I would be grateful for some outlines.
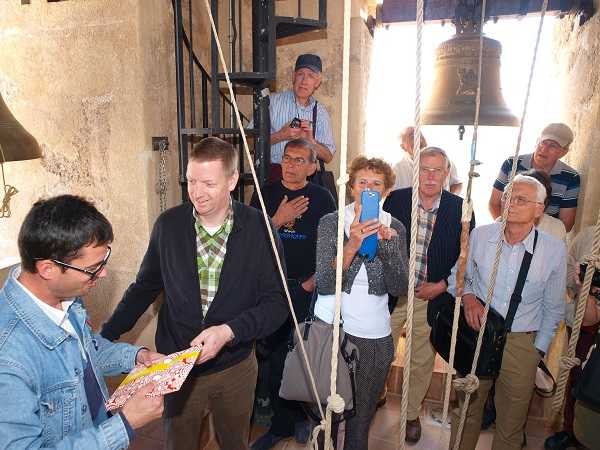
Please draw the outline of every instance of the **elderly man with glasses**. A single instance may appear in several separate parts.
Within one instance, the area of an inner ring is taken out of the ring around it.
[[[575,221],[580,184],[580,177],[576,170],[560,160],[566,155],[574,138],[573,133],[567,125],[562,123],[551,123],[542,130],[534,153],[519,156],[517,163],[517,174],[532,169],[537,169],[548,174],[551,178],[552,192],[548,205],[545,209],[546,213],[563,221],[567,232],[571,230]],[[489,202],[489,209],[494,220],[501,215],[501,197],[512,169],[513,159],[509,157],[503,164],[493,187]]]
[[[446,296],[447,280],[460,252],[460,243],[462,208],[462,198],[443,189],[451,168],[447,153],[441,148],[430,146],[421,150],[420,154],[418,200],[418,217],[415,276],[416,280],[412,346],[406,432],[406,442],[417,443],[421,437],[420,411],[432,378],[435,360],[435,352],[429,338],[430,330],[427,320],[434,310]],[[412,187],[393,191],[387,198],[383,209],[402,222],[407,232],[407,249],[410,255],[411,223],[411,209]],[[396,302],[390,300],[392,333],[395,348],[397,349],[402,329],[405,325],[407,316],[407,296],[400,296]],[[473,229],[475,221],[473,216],[470,226]]]
[[[475,330],[479,330],[482,324],[484,306],[481,300],[486,298],[494,263],[497,245],[501,244],[501,253],[491,307],[505,319],[508,315],[513,291],[518,296],[517,281],[526,254],[531,254],[531,262],[526,275],[512,324],[507,335],[500,371],[495,383],[495,401],[497,414],[493,445],[493,450],[520,450],[530,401],[533,392],[536,370],[540,360],[548,349],[558,325],[565,315],[566,263],[566,250],[564,242],[537,229],[535,225],[537,219],[543,214],[546,189],[537,179],[519,174],[513,179],[510,204],[505,193],[502,197],[502,206],[509,209],[506,227],[502,234],[501,223],[495,222],[472,230],[462,300],[467,323]],[[494,379],[480,379],[478,390],[472,395],[460,447],[461,450],[475,450],[479,435],[485,401]],[[452,443],[454,443],[460,416],[460,409],[454,409],[452,417]],[[449,292],[453,293],[455,289],[455,268],[449,282]],[[464,399],[460,396],[459,400],[461,405]]]
[[[129,447],[134,437],[134,430],[159,417],[164,409],[162,396],[147,397],[153,386],[147,386],[129,399],[119,413],[113,415],[104,408],[109,395],[103,378],[128,372],[137,364],[148,364],[162,355],[127,344],[112,344],[92,331],[82,299],[105,276],[113,233],[110,223],[92,204],[79,197],[64,195],[37,202],[28,213],[20,230],[18,243],[22,264],[13,270],[0,293],[0,396],[2,403],[0,410],[0,449],[24,449],[55,448],[97,450],[121,449]]]
[[[315,284],[316,244],[318,224],[321,218],[336,209],[333,197],[328,190],[307,180],[308,176],[315,171],[317,160],[317,150],[314,144],[302,137],[287,142],[282,158],[282,179],[266,186],[262,192],[267,211],[277,229],[283,245],[288,278],[287,282],[297,318],[300,322],[306,318]],[[270,369],[269,380],[269,391],[274,413],[269,431],[260,437],[252,446],[252,450],[267,450],[283,439],[293,435],[298,442],[304,443],[308,440],[309,432],[305,416],[298,404],[282,399],[278,396],[292,324],[289,318],[277,331],[266,339],[268,355],[264,355],[262,363],[267,362]],[[256,192],[251,201],[252,206],[260,208]]]

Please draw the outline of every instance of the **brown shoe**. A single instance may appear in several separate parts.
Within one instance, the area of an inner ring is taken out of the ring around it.
[[[412,420],[407,420],[406,425],[406,432],[405,441],[412,444],[416,443],[420,440],[421,434],[421,426],[419,418]]]

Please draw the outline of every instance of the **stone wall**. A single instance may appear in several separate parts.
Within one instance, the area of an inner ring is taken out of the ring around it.
[[[579,27],[579,16],[566,17],[558,23],[555,35],[554,46],[556,50],[556,59],[563,90],[561,109],[564,121],[572,127],[576,138],[565,160],[581,172],[582,179],[582,190],[580,196],[576,229],[596,222],[600,208],[600,179],[597,175],[600,169],[600,69],[600,14],[596,13],[588,22]],[[596,10],[600,5],[596,0]]]
[[[78,194],[93,200],[114,226],[115,240],[107,278],[87,300],[93,324],[97,326],[110,314],[128,284],[133,280],[146,246],[151,225],[158,213],[158,197],[155,190],[157,175],[157,154],[151,151],[151,136],[169,136],[172,150],[168,164],[170,172],[170,205],[178,201],[176,143],[176,126],[172,26],[173,22],[170,1],[146,0],[143,7],[137,0],[95,0],[49,3],[39,0],[23,6],[18,0],[4,0],[0,5],[0,92],[15,116],[37,139],[43,150],[42,160],[9,163],[5,165],[7,181],[20,191],[12,200],[12,217],[0,220],[0,256],[17,255],[16,239],[21,222],[32,203],[39,198],[64,193]],[[148,346],[153,342],[153,329],[150,311],[129,338],[138,338]]]
[[[31,204],[39,198],[71,192],[92,199],[113,224],[116,236],[107,278],[87,300],[93,324],[98,327],[111,313],[127,286],[134,278],[146,248],[151,227],[160,210],[157,192],[158,154],[151,150],[151,136],[169,136],[170,150],[167,165],[169,175],[168,206],[180,202],[177,148],[173,13],[170,0],[98,0],[51,2],[36,0],[25,6],[18,0],[3,0],[0,6],[0,93],[15,116],[40,143],[43,153],[41,160],[5,164],[7,181],[20,191],[12,200],[12,218],[0,220],[0,258],[18,255],[16,240],[20,225]],[[289,88],[294,61],[299,53],[312,52],[320,54],[324,60],[325,80],[316,96],[330,110],[336,145],[340,142],[342,39],[343,1],[328,1],[328,29],[284,39],[278,43],[278,81],[274,89]],[[367,1],[354,0],[352,15],[349,158],[362,152],[365,126],[364,107],[368,79],[371,38],[360,15]],[[196,55],[210,72],[210,29],[203,2],[195,2],[193,37]],[[152,307],[126,339],[152,345],[156,307]],[[244,70],[251,70],[251,0],[244,0]],[[227,14],[228,1],[223,0],[219,20],[222,45],[227,48],[228,31]],[[296,1],[276,1],[277,14],[295,16]],[[316,0],[303,2],[303,15],[317,17]],[[248,116],[251,96],[240,96],[242,109]],[[329,168],[338,174],[339,152]],[[188,29],[187,2],[184,2],[184,25]]]

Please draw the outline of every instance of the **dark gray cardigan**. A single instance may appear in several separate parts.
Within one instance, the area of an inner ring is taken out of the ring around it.
[[[391,227],[399,234],[389,240],[378,240],[377,252],[375,258],[370,261],[357,254],[348,269],[343,272],[342,281],[342,291],[350,293],[355,278],[363,262],[366,268],[369,286],[369,295],[380,295],[389,294],[397,296],[406,294],[408,282],[408,261],[406,249],[406,231],[404,225],[392,216]],[[336,257],[337,247],[337,231],[338,213],[334,212],[326,215],[321,218],[318,229],[317,246],[316,277],[318,292],[324,295],[330,295],[335,293],[335,279],[336,271],[332,264]],[[344,233],[344,243],[348,240]]]

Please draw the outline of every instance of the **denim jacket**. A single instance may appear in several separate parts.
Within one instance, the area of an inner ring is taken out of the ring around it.
[[[84,363],[77,339],[51,321],[22,288],[11,273],[0,293],[0,449],[7,450],[33,449],[90,450],[115,450],[127,448],[130,444],[124,421],[118,413],[96,426],[92,422],[84,386]],[[69,317],[83,332],[83,344],[105,399],[109,396],[103,377],[130,371],[134,367],[136,355],[140,348],[127,344],[114,344],[92,332],[82,300],[78,297],[69,308]]]

